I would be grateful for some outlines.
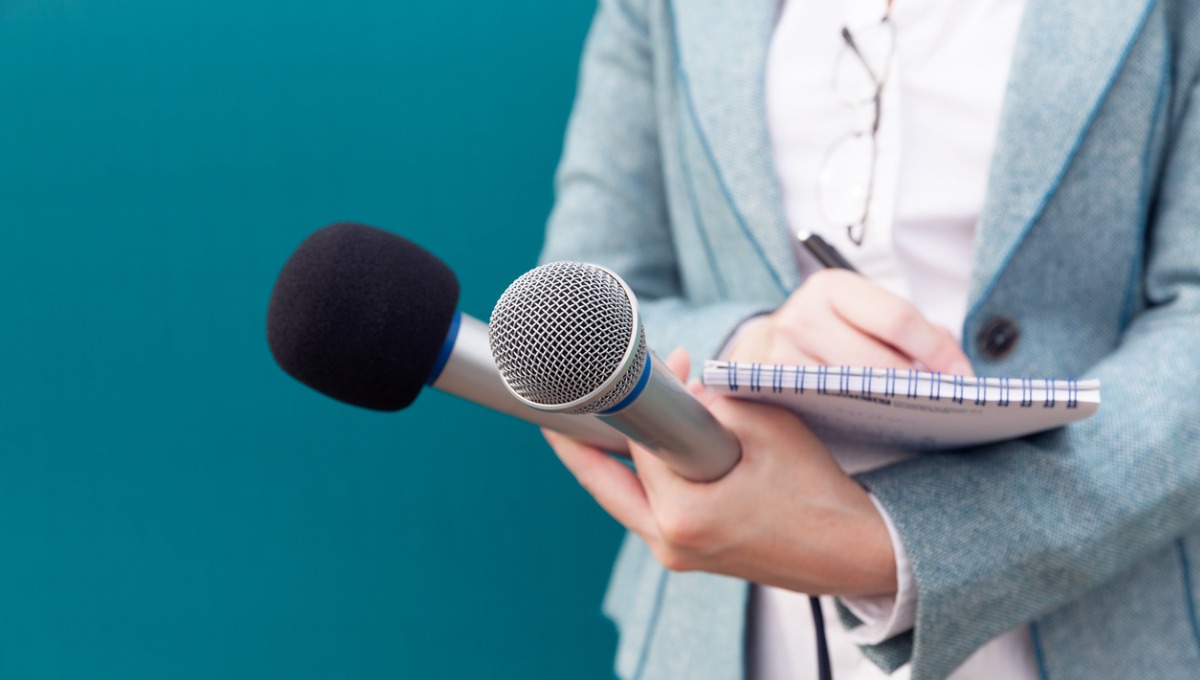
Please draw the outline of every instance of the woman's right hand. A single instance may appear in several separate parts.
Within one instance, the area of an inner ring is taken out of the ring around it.
[[[741,327],[725,357],[730,361],[787,364],[824,365],[844,365],[925,370],[973,376],[973,369],[950,331],[929,321],[910,303],[856,273],[844,270],[828,269],[813,274],[774,312],[748,321]]]

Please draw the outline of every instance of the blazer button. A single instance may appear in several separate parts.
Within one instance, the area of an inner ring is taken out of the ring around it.
[[[1002,317],[996,317],[986,322],[979,332],[976,338],[977,349],[984,358],[995,361],[1003,358],[1009,355],[1018,343],[1020,334],[1019,327],[1013,320]]]

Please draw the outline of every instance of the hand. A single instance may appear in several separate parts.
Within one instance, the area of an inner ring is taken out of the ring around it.
[[[853,272],[829,268],[812,275],[773,313],[744,323],[727,357],[731,361],[820,365],[845,365],[896,368],[918,368],[964,375],[974,375],[970,363],[949,330],[927,321],[913,305]]]
[[[695,483],[678,475],[647,450],[632,442],[630,447],[637,473],[595,448],[544,429],[543,434],[561,460],[606,511],[647,543],[660,563],[674,571],[703,571],[722,574],[810,594],[879,595],[896,592],[895,561],[887,528],[867,493],[839,467],[823,444],[791,413],[774,407],[722,398],[710,393],[697,394],[713,413],[742,443],[742,461],[724,477],[712,483]],[[676,374],[686,378],[689,363],[686,352],[678,350],[666,360]]]

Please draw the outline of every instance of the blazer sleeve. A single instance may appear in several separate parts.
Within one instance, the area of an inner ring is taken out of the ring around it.
[[[619,273],[635,292],[653,349],[662,353],[681,346],[688,350],[695,364],[716,355],[725,337],[743,319],[776,306],[775,302],[746,300],[695,304],[681,285],[678,254],[672,233],[663,172],[663,145],[658,124],[656,78],[650,19],[645,0],[602,0],[585,45],[576,100],[568,126],[563,155],[556,176],[556,202],[548,223],[541,261],[576,260],[605,266]]]
[[[1144,289],[1148,306],[1131,320],[1116,350],[1087,372],[1102,381],[1105,402],[1097,417],[1053,432],[957,454],[927,455],[858,477],[891,513],[910,558],[919,594],[914,631],[872,650],[887,667],[911,658],[913,679],[945,677],[980,645],[1004,631],[1052,612],[1200,527],[1200,454],[1200,411],[1195,398],[1200,365],[1200,113],[1194,82],[1175,123],[1159,184],[1156,209],[1145,236]]]

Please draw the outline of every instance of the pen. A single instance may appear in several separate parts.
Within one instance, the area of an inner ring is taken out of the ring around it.
[[[797,241],[824,267],[832,269],[843,269],[858,273],[854,266],[832,246],[817,235],[801,230],[796,233]]]

